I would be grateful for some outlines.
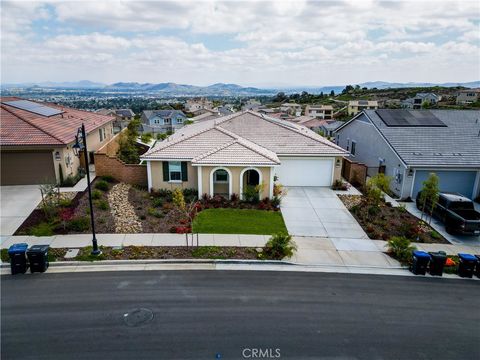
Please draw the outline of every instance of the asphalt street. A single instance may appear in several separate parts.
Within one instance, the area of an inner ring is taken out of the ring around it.
[[[477,281],[394,276],[385,276],[318,273],[232,271],[133,271],[21,275],[1,277],[1,359],[254,359],[258,358],[305,359],[480,359],[480,287]]]

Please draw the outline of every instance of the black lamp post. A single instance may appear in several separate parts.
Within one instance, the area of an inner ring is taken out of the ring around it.
[[[97,239],[96,239],[94,219],[93,207],[91,189],[89,169],[89,164],[86,137],[85,127],[82,122],[82,126],[77,130],[76,140],[73,146],[74,154],[80,157],[83,150],[86,169],[87,184],[89,199],[90,217],[91,221],[92,233],[93,236],[92,241],[93,248],[91,254],[94,255],[98,255],[102,253],[98,248]]]

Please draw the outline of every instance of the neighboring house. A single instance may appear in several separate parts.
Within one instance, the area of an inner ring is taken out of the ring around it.
[[[296,117],[301,116],[302,110],[302,108],[300,104],[290,103],[282,103],[280,107],[280,111],[284,112],[288,114]]]
[[[49,103],[34,102],[13,97],[2,97],[1,102],[1,121],[0,134],[1,160],[0,181],[1,185],[23,185],[47,183],[60,183],[62,173],[64,180],[68,175],[76,176],[80,166],[84,167],[83,159],[75,156],[72,148],[78,129],[84,122],[87,134],[87,148],[89,152],[91,163],[94,159],[93,153],[106,143],[113,135],[113,117],[64,107]]]
[[[199,110],[206,109],[210,109],[213,107],[213,103],[207,99],[205,98],[197,98],[193,99],[188,99],[186,102],[185,107],[185,111],[193,113]]]
[[[218,195],[229,197],[233,194],[242,195],[247,186],[261,185],[260,198],[272,197],[274,180],[278,178],[279,183],[288,186],[331,186],[334,180],[340,179],[342,158],[347,152],[315,133],[302,126],[277,120],[255,112],[247,111],[194,124],[180,130],[162,142],[158,143],[140,158],[147,163],[148,189],[196,188],[199,196],[206,194],[211,196]]]
[[[250,110],[254,110],[258,109],[261,105],[261,102],[257,100],[253,99],[249,99],[243,106],[242,104],[242,111]]]
[[[122,130],[127,127],[130,121],[134,119],[135,113],[130,109],[100,109],[95,112],[98,114],[109,116],[113,116],[115,119],[113,123],[114,134],[118,133]]]
[[[430,106],[436,105],[441,99],[441,96],[437,95],[433,93],[417,93],[415,97],[407,99],[403,101],[402,102],[402,107],[412,109],[422,109],[422,104],[426,104]]]
[[[462,90],[458,91],[456,99],[456,104],[461,105],[466,105],[474,103],[479,101],[480,97],[480,89],[469,89],[467,90]]]
[[[313,131],[318,132],[323,124],[327,122],[325,120],[310,116],[304,116],[306,115],[298,117],[288,120],[290,121],[300,125],[304,126]]]
[[[199,115],[189,118],[187,119],[190,121],[195,122],[193,123],[209,120],[214,119],[220,117],[218,114],[210,112],[206,112]]]
[[[400,198],[415,198],[423,183],[433,171],[439,176],[439,186],[441,191],[457,192],[474,199],[479,194],[480,172],[480,111],[464,110],[385,110],[367,110],[352,119],[339,128],[336,133],[336,143],[351,153],[351,160],[366,164],[369,176],[381,172],[393,177],[390,189]]]
[[[220,116],[224,116],[232,114],[233,112],[231,108],[224,106],[220,106],[213,110],[216,111]]]
[[[329,121],[324,121],[324,123],[320,126],[319,130],[323,133],[324,136],[330,137],[334,136],[334,132],[341,126],[345,123],[341,121],[331,120]]]
[[[181,111],[179,110],[144,110],[141,117],[141,120],[144,132],[161,133],[165,133],[169,132],[173,133],[179,129],[184,126],[184,123],[187,119],[186,115]]]
[[[364,110],[371,110],[378,109],[378,103],[377,101],[367,100],[356,100],[352,101],[348,102],[347,112],[349,116],[353,116]]]
[[[309,116],[327,120],[333,118],[333,107],[330,105],[307,105],[305,108],[305,116]]]

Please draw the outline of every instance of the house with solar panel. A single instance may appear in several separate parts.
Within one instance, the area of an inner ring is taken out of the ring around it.
[[[368,175],[372,176],[378,173],[384,173],[392,178],[391,189],[400,199],[415,198],[431,172],[439,176],[439,191],[459,193],[471,199],[478,198],[480,191],[480,111],[472,110],[430,110],[382,109],[380,110],[365,110],[336,130],[336,143],[350,153],[350,160],[368,165]]]
[[[347,112],[349,116],[353,116],[364,110],[373,110],[378,109],[379,105],[378,106],[378,101],[370,100],[352,100],[354,101],[349,101],[347,107]]]
[[[141,119],[143,130],[144,132],[157,133],[173,133],[184,126],[184,123],[187,119],[186,115],[181,111],[179,110],[145,110],[142,114]]]
[[[87,146],[90,158],[90,163],[94,163],[94,152],[108,142],[113,135],[113,117],[69,108],[49,103],[30,101],[12,97],[2,97],[1,102],[1,125],[0,138],[1,154],[0,185],[26,185],[50,183],[60,183],[69,176],[75,177],[84,166],[83,159],[74,155],[73,147],[78,128],[84,123],[87,134]]]

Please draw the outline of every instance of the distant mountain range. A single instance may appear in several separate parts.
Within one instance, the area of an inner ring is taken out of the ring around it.
[[[151,93],[168,96],[240,96],[273,95],[281,91],[288,94],[306,91],[314,94],[322,92],[329,93],[333,90],[336,94],[342,91],[346,86],[301,87],[263,88],[249,87],[245,87],[235,84],[217,83],[207,86],[199,86],[184,84],[179,84],[170,82],[162,83],[118,82],[110,85],[86,80],[75,82],[46,82],[14,84],[4,84],[0,86],[3,88],[11,88],[15,87],[30,88],[72,89],[85,90],[91,90],[119,92],[130,91],[134,92]],[[424,87],[431,87],[435,86],[452,87],[461,86],[469,88],[475,88],[480,87],[480,81],[460,83],[444,83],[440,84],[428,83],[395,83],[378,81],[357,84],[362,87],[382,89],[395,88]]]

